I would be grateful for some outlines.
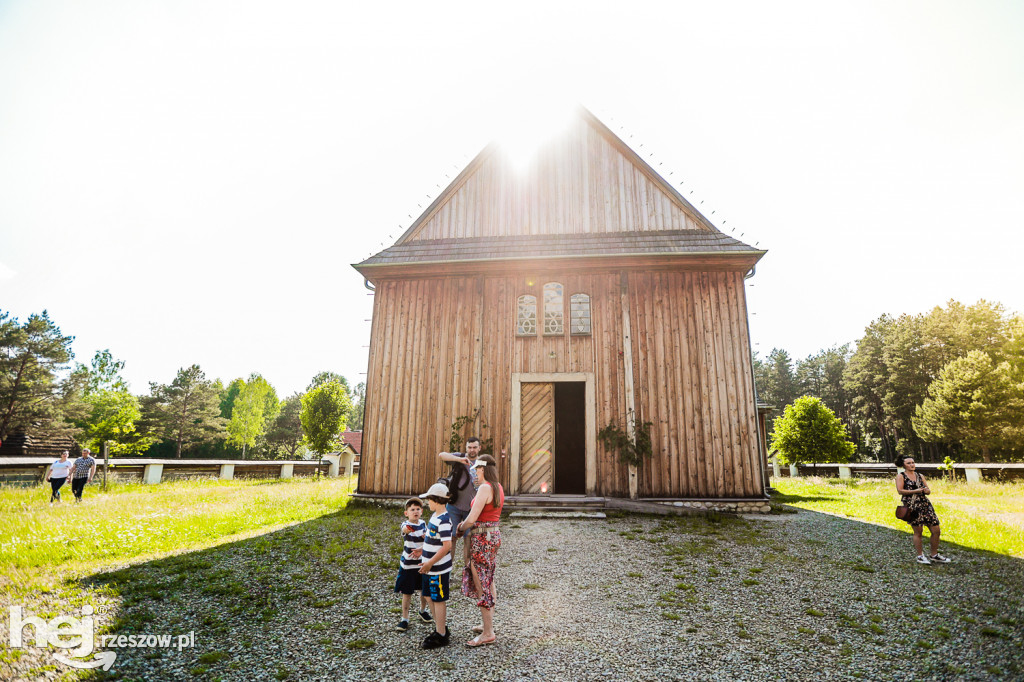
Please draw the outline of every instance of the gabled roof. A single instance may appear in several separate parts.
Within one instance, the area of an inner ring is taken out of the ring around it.
[[[352,447],[352,448],[357,454],[361,453],[362,431],[345,431],[342,435],[342,439],[344,443]]]
[[[365,275],[402,266],[493,261],[512,261],[621,256],[689,258],[728,255],[735,263],[752,265],[765,253],[721,233],[684,197],[588,110],[581,108],[570,130],[543,147],[527,171],[517,172],[498,144],[490,144],[466,167],[392,246],[354,266]]]

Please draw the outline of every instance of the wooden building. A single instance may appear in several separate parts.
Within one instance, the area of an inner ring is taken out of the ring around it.
[[[629,147],[589,112],[582,109],[566,132],[539,150],[528,167],[519,171],[497,144],[484,149],[391,247],[354,266],[375,289],[359,493],[384,496],[423,492],[443,471],[435,453],[445,448],[454,420],[473,416],[485,439],[492,438],[503,484],[510,495],[540,494],[692,500],[764,500],[766,484],[752,375],[744,280],[764,253],[722,233]],[[626,429],[631,414],[652,423],[653,456],[636,468],[623,464],[599,442],[597,432],[610,423]]]

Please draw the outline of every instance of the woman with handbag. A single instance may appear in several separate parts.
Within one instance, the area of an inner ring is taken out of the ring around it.
[[[494,582],[496,565],[496,555],[501,543],[499,520],[504,501],[504,491],[499,482],[496,462],[491,455],[480,455],[473,464],[472,468],[478,487],[477,493],[467,518],[460,524],[459,529],[465,532],[466,564],[463,574],[462,593],[474,599],[481,612],[482,624],[472,629],[478,635],[466,642],[467,646],[474,647],[492,644],[497,640],[493,629],[493,610],[495,605],[496,593]]]
[[[904,468],[903,472],[896,474],[896,490],[902,495],[901,506],[907,508],[906,516],[900,516],[899,508],[896,515],[911,525],[913,532],[913,543],[917,556],[916,561],[921,564],[942,563],[950,563],[949,559],[938,553],[940,538],[940,522],[932,505],[927,496],[931,491],[921,474],[916,471],[916,463],[911,456],[899,456],[895,461],[895,466]],[[923,549],[923,529],[926,524],[929,528],[931,556],[925,556]]]

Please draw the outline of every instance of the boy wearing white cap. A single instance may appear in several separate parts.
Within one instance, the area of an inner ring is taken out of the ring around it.
[[[421,648],[430,649],[448,646],[450,634],[446,624],[446,603],[449,597],[449,575],[452,567],[451,552],[453,529],[450,517],[446,510],[449,494],[448,488],[442,483],[435,483],[420,497],[426,500],[432,512],[432,516],[428,522],[422,549],[422,563],[418,571],[423,575],[422,595],[431,599],[435,628],[422,642]]]

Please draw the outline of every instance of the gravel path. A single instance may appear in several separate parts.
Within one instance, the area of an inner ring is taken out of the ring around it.
[[[463,645],[480,613],[465,596],[454,594],[449,611],[452,646],[431,652],[417,648],[430,627],[416,622],[406,634],[394,631],[398,598],[391,593],[398,547],[396,510],[356,509],[215,549],[162,560],[98,577],[92,589],[113,591],[124,605],[119,632],[196,632],[196,647],[182,652],[123,648],[108,676],[127,679],[322,680],[657,680],[1024,679],[1024,561],[946,546],[954,564],[928,567],[914,563],[908,534],[815,512],[759,517],[613,517],[606,520],[505,519],[499,561],[496,645],[470,650]]]

